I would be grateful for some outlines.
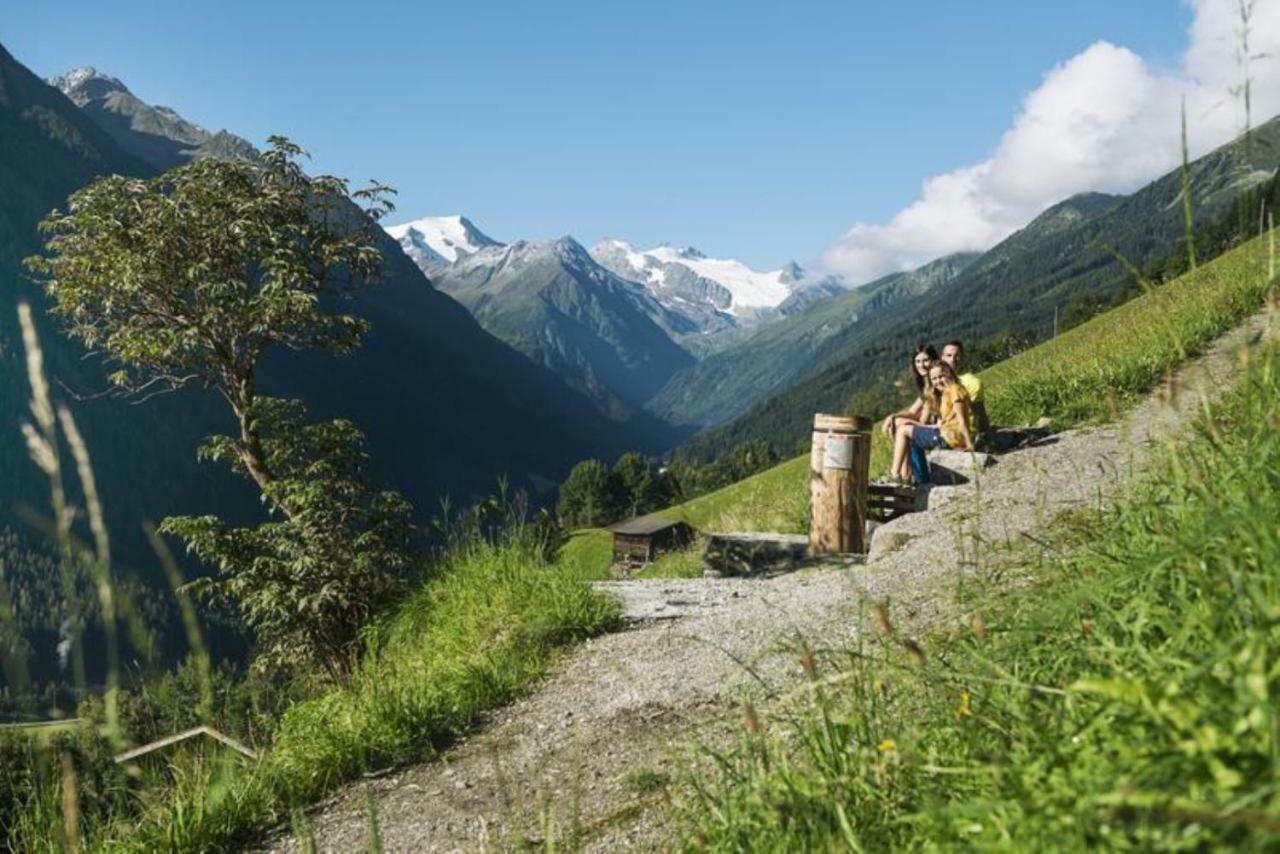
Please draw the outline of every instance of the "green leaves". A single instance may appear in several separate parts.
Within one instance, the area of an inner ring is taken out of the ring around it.
[[[109,380],[127,394],[145,395],[197,382],[220,392],[236,416],[240,436],[213,436],[199,450],[200,458],[222,462],[256,481],[272,520],[252,527],[233,527],[211,515],[165,519],[160,531],[184,539],[189,551],[217,568],[218,575],[195,586],[210,598],[235,602],[258,641],[259,667],[323,666],[333,674],[347,669],[357,656],[359,629],[398,592],[415,557],[409,506],[398,494],[377,491],[367,482],[361,432],[345,420],[308,424],[301,402],[258,398],[255,385],[259,361],[271,348],[320,349],[346,354],[357,346],[370,324],[356,316],[328,311],[329,297],[345,296],[379,276],[382,260],[372,238],[377,219],[390,209],[388,186],[378,185],[356,192],[363,209],[351,201],[346,181],[332,176],[309,177],[297,163],[304,149],[280,136],[259,159],[198,159],[149,181],[114,176],[102,178],[70,197],[69,213],[54,213],[40,225],[47,237],[46,256],[29,259],[73,336],[117,365]]]
[[[350,352],[369,328],[363,319],[322,309],[321,296],[347,293],[377,278],[382,260],[371,235],[377,218],[388,210],[390,188],[378,184],[357,194],[366,207],[363,211],[349,200],[346,182],[331,176],[308,177],[295,160],[304,151],[286,139],[276,137],[259,161],[199,159],[149,181],[114,176],[102,178],[70,197],[69,213],[54,213],[40,225],[47,237],[45,256],[28,259],[28,266],[42,278],[71,334],[121,366],[111,377],[120,388],[136,393],[198,381],[229,391],[252,375],[258,358],[272,346]]]
[[[335,674],[347,671],[358,657],[360,628],[403,591],[407,574],[418,558],[409,503],[396,493],[375,490],[365,475],[367,457],[362,448],[363,435],[347,420],[307,423],[305,409],[299,401],[258,398],[250,416],[260,436],[265,463],[275,476],[263,494],[272,505],[290,507],[289,516],[250,527],[232,527],[213,516],[171,517],[163,521],[160,532],[181,537],[191,552],[218,568],[218,577],[204,580],[197,591],[214,600],[235,602],[258,642],[258,669],[320,666]],[[237,441],[220,435],[207,441],[200,451],[202,458],[226,461],[243,474],[248,474]]]

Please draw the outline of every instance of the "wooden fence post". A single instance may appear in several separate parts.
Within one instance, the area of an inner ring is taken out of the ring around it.
[[[867,418],[817,414],[814,419],[811,453],[810,478],[810,514],[809,551],[811,555],[866,552],[865,533],[867,514],[871,421]]]

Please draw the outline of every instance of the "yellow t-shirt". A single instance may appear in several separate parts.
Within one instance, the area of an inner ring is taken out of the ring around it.
[[[964,443],[964,435],[959,422],[960,416],[958,404],[962,401],[969,405],[970,401],[969,393],[963,384],[953,383],[943,392],[940,406],[939,419],[939,425],[942,437],[952,448],[962,447]],[[970,413],[973,408],[969,406]]]
[[[968,394],[971,403],[981,403],[983,399],[982,382],[976,374],[966,373],[959,376],[958,380]],[[971,436],[976,438],[979,432],[976,414],[972,405],[969,409],[969,415],[968,424]]]

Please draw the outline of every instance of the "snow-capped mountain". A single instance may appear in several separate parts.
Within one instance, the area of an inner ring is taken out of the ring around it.
[[[655,302],[641,284],[620,277],[601,266],[570,236],[553,241],[494,244],[460,254],[454,263],[429,267],[434,285],[467,307],[485,329],[556,373],[573,387],[590,396],[604,413],[618,420],[628,420],[640,412],[641,406],[675,373],[695,360],[674,341],[669,325],[681,323]]]
[[[623,240],[609,239],[596,244],[591,251],[596,260],[619,275],[642,283],[661,301],[702,303],[741,321],[751,321],[763,310],[778,308],[797,291],[820,280],[807,277],[804,270],[793,262],[775,270],[759,272],[736,260],[710,258],[692,247],[680,248],[664,245],[641,252]]]
[[[484,234],[465,216],[451,215],[447,216],[424,217],[405,224],[389,226],[385,230],[401,244],[407,255],[429,274],[435,268],[453,263],[486,247],[496,247],[504,245]]]
[[[700,358],[718,351],[746,337],[754,330],[800,310],[818,300],[843,291],[848,286],[840,277],[810,275],[794,261],[772,271],[758,272],[739,260],[710,258],[695,249],[663,245],[642,252],[623,240],[609,239],[597,243],[590,252],[599,263],[619,275],[642,284],[655,301],[696,329],[693,334],[676,335],[676,340]]]

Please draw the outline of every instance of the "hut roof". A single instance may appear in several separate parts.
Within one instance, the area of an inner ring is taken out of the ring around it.
[[[628,535],[647,535],[656,533],[662,530],[686,524],[682,522],[668,519],[655,514],[651,514],[633,518],[610,526],[608,530],[614,533]]]

